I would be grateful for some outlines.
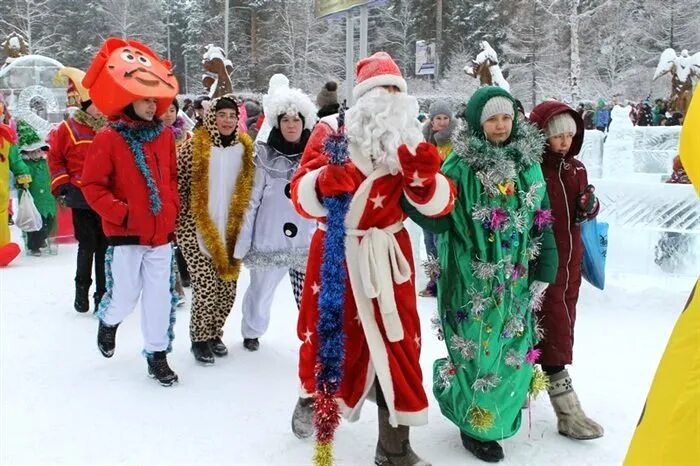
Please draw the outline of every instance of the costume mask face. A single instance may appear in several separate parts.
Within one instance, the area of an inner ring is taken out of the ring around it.
[[[106,116],[119,115],[125,107],[136,100],[150,98],[157,99],[157,115],[163,114],[167,109],[178,92],[178,83],[171,70],[171,62],[162,60],[148,47],[136,41],[113,38],[109,38],[105,42],[90,66],[83,81],[83,85],[89,89],[91,99]]]

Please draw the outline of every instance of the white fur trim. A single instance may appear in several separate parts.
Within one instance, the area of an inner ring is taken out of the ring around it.
[[[449,182],[445,176],[439,173],[438,173],[435,180],[436,184],[435,190],[430,200],[424,204],[420,204],[413,201],[408,193],[406,197],[411,205],[412,205],[422,214],[429,217],[438,215],[448,206],[451,199],[451,191]]]
[[[395,86],[399,88],[401,92],[407,92],[407,82],[400,76],[386,74],[384,75],[380,75],[369,78],[356,85],[353,90],[353,97],[356,101],[367,92],[374,88],[384,86]]]
[[[270,119],[270,125],[276,128],[278,115],[289,113],[303,115],[305,123],[305,129],[311,130],[317,122],[317,109],[311,98],[299,89],[293,88],[286,89],[279,89],[267,95],[263,99],[263,109],[266,119]]]
[[[316,183],[317,179],[324,167],[320,168],[304,174],[299,182],[297,202],[310,215],[319,218],[327,216],[327,209],[322,205],[317,196],[316,189]]]

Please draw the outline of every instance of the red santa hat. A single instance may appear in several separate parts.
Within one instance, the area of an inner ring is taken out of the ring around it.
[[[374,88],[382,86],[395,86],[399,88],[401,92],[407,92],[407,83],[402,76],[399,68],[390,55],[385,52],[377,52],[371,56],[360,60],[356,66],[356,85],[353,90],[353,97],[356,100]]]

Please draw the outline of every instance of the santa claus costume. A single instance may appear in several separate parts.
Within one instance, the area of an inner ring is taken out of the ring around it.
[[[389,54],[379,52],[357,63],[357,82],[353,92],[356,103],[345,116],[349,161],[342,165],[330,164],[324,144],[337,127],[337,115],[326,116],[315,128],[303,155],[300,168],[292,179],[292,199],[300,214],[320,222],[312,239],[297,333],[301,342],[299,368],[302,392],[293,417],[293,430],[299,438],[311,435],[312,398],[317,384],[315,369],[321,328],[317,328],[324,286],[332,285],[322,283],[322,252],[327,232],[327,214],[324,199],[346,193],[352,196],[345,220],[344,254],[346,271],[343,317],[344,351],[341,382],[335,396],[342,413],[349,421],[356,421],[366,398],[374,391],[379,408],[379,433],[375,464],[427,464],[410,449],[409,427],[427,424],[427,398],[422,386],[422,374],[419,362],[421,339],[419,316],[417,312],[414,267],[410,237],[402,224],[406,216],[398,201],[404,196],[426,216],[440,216],[452,209],[454,187],[439,171],[441,160],[433,145],[422,142],[417,100],[406,94],[406,83]]]

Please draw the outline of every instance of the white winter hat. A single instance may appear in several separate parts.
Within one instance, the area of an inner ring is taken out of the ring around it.
[[[575,135],[577,131],[577,126],[573,117],[567,112],[555,115],[550,119],[544,131],[545,138],[549,138],[557,135],[571,133],[569,134]]]
[[[492,117],[498,114],[503,114],[510,115],[512,119],[514,116],[514,106],[513,101],[503,96],[494,96],[487,101],[482,110],[480,121],[481,125]]]
[[[289,87],[289,80],[283,74],[275,74],[270,80],[270,84],[268,92],[263,98],[263,112],[273,127],[278,127],[278,117],[285,114],[298,115],[303,117],[305,128],[311,130],[314,126],[317,119],[317,109],[310,97],[308,96],[299,89]]]

